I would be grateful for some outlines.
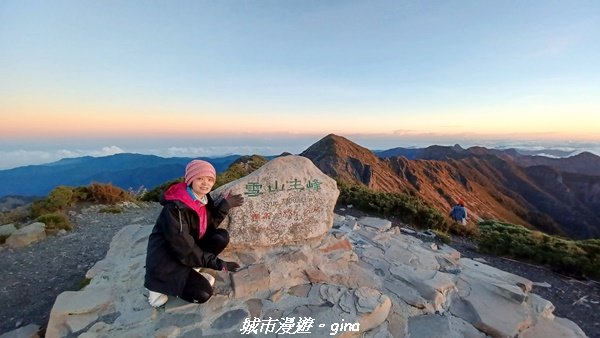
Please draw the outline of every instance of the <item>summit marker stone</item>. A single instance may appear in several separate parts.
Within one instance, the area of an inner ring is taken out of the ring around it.
[[[218,188],[211,195],[216,201],[230,194],[243,194],[245,203],[240,207],[232,209],[221,226],[229,231],[231,241],[229,245],[233,248],[254,247],[258,246],[267,247],[303,242],[309,239],[318,238],[324,235],[332,228],[335,203],[339,194],[336,182],[321,172],[309,159],[299,156],[283,156],[272,160],[254,172],[247,176]]]

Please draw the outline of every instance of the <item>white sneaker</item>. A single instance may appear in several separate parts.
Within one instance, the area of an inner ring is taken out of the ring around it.
[[[215,277],[207,273],[202,272],[201,275],[206,278],[211,286],[212,287],[214,285],[215,281]]]
[[[152,291],[149,290],[149,293],[148,300],[151,306],[156,308],[161,306],[165,304],[168,300],[168,296],[164,294]]]
[[[201,268],[192,268],[201,275],[206,279],[207,279],[210,285],[213,286],[215,282],[215,278],[211,275],[207,273],[203,272],[199,272],[201,271]]]

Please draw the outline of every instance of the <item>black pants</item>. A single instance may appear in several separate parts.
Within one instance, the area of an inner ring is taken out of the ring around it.
[[[194,270],[192,269],[189,274],[185,287],[180,298],[191,303],[205,303],[213,294],[213,289],[208,280]],[[203,251],[212,253],[216,256],[222,252],[229,243],[229,233],[224,229],[218,229],[207,232],[200,240],[199,245]]]

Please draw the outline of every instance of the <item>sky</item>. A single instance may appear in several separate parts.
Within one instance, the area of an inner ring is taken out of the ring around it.
[[[331,132],[373,149],[458,143],[462,145],[551,147],[600,152],[600,1],[126,1],[55,1],[1,0],[0,9],[0,169],[50,162],[60,158],[87,155],[100,156],[123,152],[153,153],[162,156],[218,156],[232,153],[273,155],[286,151],[298,153]]]

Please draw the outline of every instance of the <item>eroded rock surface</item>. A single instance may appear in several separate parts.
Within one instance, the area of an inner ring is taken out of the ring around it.
[[[323,236],[331,228],[333,221],[333,210],[339,194],[335,181],[321,172],[310,160],[304,157],[291,155],[273,159],[257,170],[247,176],[218,188],[210,194],[216,201],[229,194],[242,194],[245,200],[243,205],[232,210],[221,226],[229,231],[231,239],[230,248],[254,248],[258,246],[278,246],[296,243]]]
[[[233,244],[221,255],[223,259],[241,262],[243,268],[237,273],[210,271],[216,278],[215,295],[205,304],[189,304],[172,296],[163,308],[153,309],[148,303],[143,285],[146,244],[153,225],[131,225],[124,228],[115,236],[105,259],[97,263],[87,274],[91,281],[82,291],[64,293],[58,296],[46,331],[56,337],[220,337],[258,336],[273,337],[289,334],[311,333],[316,336],[364,337],[512,337],[517,336],[542,337],[554,332],[571,337],[585,337],[580,328],[569,320],[554,317],[552,304],[531,292],[531,281],[470,259],[461,259],[460,253],[447,246],[438,246],[404,234],[397,228],[389,228],[386,220],[373,219],[357,220],[351,216],[334,215],[332,209],[338,193],[334,183],[313,170],[314,165],[295,155],[279,158],[244,179],[223,187],[215,195],[231,193],[249,193],[249,187],[275,188],[275,180],[279,189],[247,197],[244,207],[232,213],[227,225]],[[292,208],[292,217],[282,217],[284,208]],[[289,181],[296,188],[287,192]],[[317,181],[321,190],[313,189]]]
[[[116,235],[106,258],[89,271],[92,282],[82,291],[62,294],[57,301],[47,330],[60,337],[75,333],[84,337],[110,337],[116,334],[145,337],[240,336],[244,333],[257,336],[271,336],[300,329],[327,336],[336,330],[336,336],[352,337],[366,331],[368,337],[432,337],[441,335],[453,337],[514,336],[540,337],[550,332],[557,332],[572,337],[585,337],[584,333],[572,321],[554,317],[552,304],[531,292],[531,281],[468,259],[460,259],[452,249],[434,250],[426,243],[393,229],[384,232],[368,227],[351,230],[332,229],[317,243],[247,251],[230,251],[227,258],[247,262],[239,273],[215,272],[217,294],[205,304],[190,304],[172,297],[164,307],[155,310],[148,305],[143,287],[145,245],[152,226],[130,225]],[[451,264],[458,273],[442,272],[450,269]],[[71,299],[88,299],[82,303]]]

